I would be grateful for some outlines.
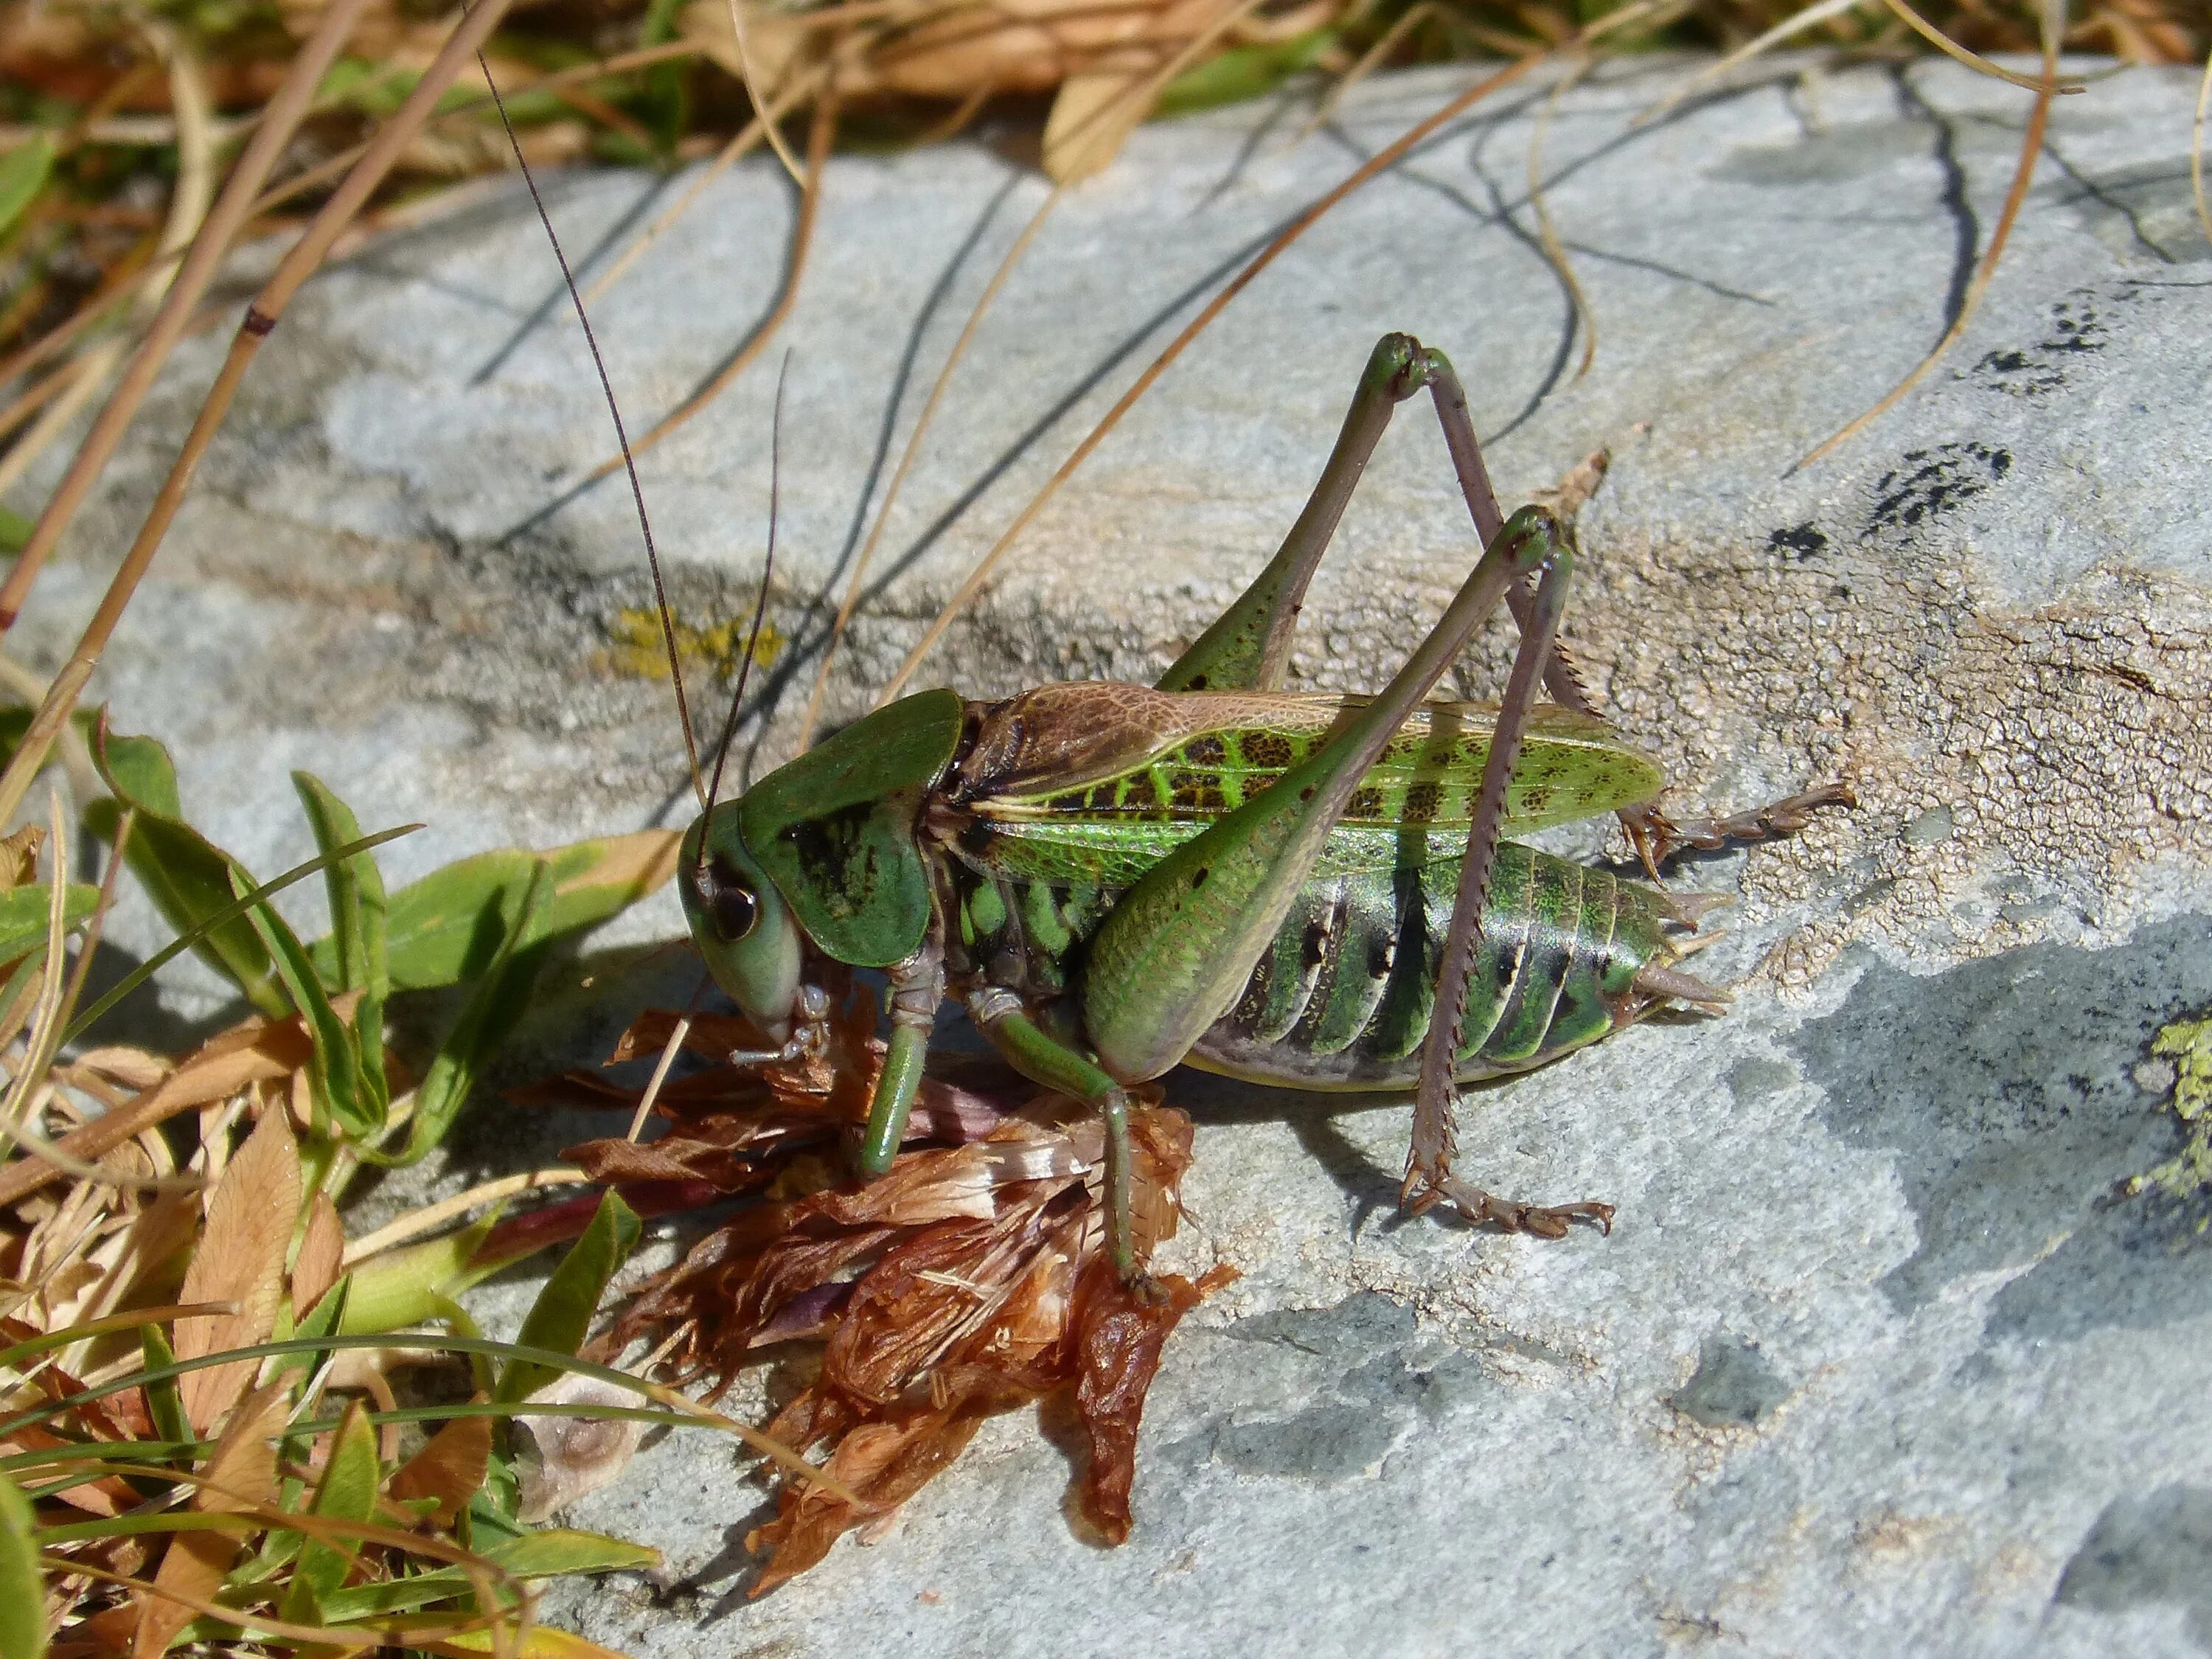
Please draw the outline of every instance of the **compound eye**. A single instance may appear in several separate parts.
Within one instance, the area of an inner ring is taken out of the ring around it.
[[[706,872],[704,899],[717,934],[725,943],[735,943],[747,937],[758,923],[761,908],[759,897],[744,874],[718,858]]]

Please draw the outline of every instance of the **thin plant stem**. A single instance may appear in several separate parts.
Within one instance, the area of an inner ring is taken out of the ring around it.
[[[802,720],[797,746],[801,753],[809,747],[820,716],[835,657],[859,599],[865,577],[906,477],[956,369],[994,300],[1064,195],[1064,186],[1055,186],[1039,205],[993,274],[944,362],[905,444],[842,596]]]
[[[790,264],[779,300],[744,347],[702,388],[629,445],[631,458],[643,454],[715,401],[765,349],[794,307],[812,242],[823,173],[836,122],[836,103],[833,90],[826,89],[815,103],[805,169],[793,239]],[[581,483],[592,484],[623,466],[624,457],[618,453],[595,465]]]
[[[121,567],[0,781],[0,822],[13,816],[59,727],[68,716],[173,521],[198,465],[226,415],[247,368],[298,289],[316,269],[434,111],[437,100],[503,16],[510,0],[480,0],[462,19],[417,85],[284,258],[246,313],[216,380]],[[49,550],[64,520],[63,492],[57,492],[0,595],[0,627],[12,621],[9,594],[21,601],[17,585],[43,532]],[[255,177],[242,189],[228,188],[187,259],[188,270],[205,245],[219,252],[237,225],[225,221],[223,208],[236,199],[236,219],[241,222],[259,180]],[[83,471],[82,485],[67,505],[72,513],[98,470],[72,466],[72,477]],[[270,119],[256,133],[254,141],[290,129],[292,123]],[[181,274],[164,308],[165,316],[191,286]],[[132,371],[153,355],[143,346]],[[333,15],[361,0],[338,0]],[[79,462],[94,449],[89,438]],[[233,185],[246,169],[242,160]]]
[[[383,1250],[425,1235],[477,1207],[523,1194],[557,1186],[587,1182],[592,1179],[584,1171],[566,1166],[551,1166],[489,1181],[409,1213],[346,1244],[341,1257],[341,1268],[349,1268]]]
[[[1987,247],[1969,284],[1956,318],[1936,344],[1887,395],[1802,458],[1790,470],[1799,471],[1826,458],[1900,402],[1962,337],[1996,273],[2001,258],[2031,187],[2043,144],[2056,87],[2056,62],[2060,30],[2057,17],[2064,0],[2045,0],[2043,75],[2027,122],[2011,186]]]
[[[350,33],[368,0],[333,0],[288,72],[195,240],[120,382],[47,503],[0,589],[0,635],[11,628],[38,573],[106,465],[253,208],[254,199],[307,112],[318,86]],[[23,793],[19,784],[3,817],[12,814]],[[10,798],[9,787],[0,782],[0,799]]]

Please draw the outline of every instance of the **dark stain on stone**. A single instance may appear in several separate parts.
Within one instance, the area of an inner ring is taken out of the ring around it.
[[[2212,1652],[2212,1490],[2174,1482],[2145,1494],[2127,1494],[2109,1503],[2063,1572],[2054,1599],[2058,1604],[2105,1613],[2123,1613],[2151,1606],[2172,1605],[2186,1609],[2188,1634],[2202,1648]]]
[[[1217,1431],[1212,1447],[1216,1460],[1240,1474],[1332,1484],[1361,1475],[1388,1456],[1406,1425],[1403,1421],[1361,1406],[1327,1405],[1311,1407],[1285,1418],[1248,1422],[1231,1421]]]
[[[1994,350],[1983,356],[1972,372],[1989,386],[2010,395],[2034,398],[2058,390],[2068,384],[2063,362],[2066,357],[2101,353],[2106,342],[2106,331],[2094,306],[2091,290],[2084,289],[2051,306],[2051,320],[2045,337],[2031,348]]]
[[[1492,1385],[1476,1357],[1419,1334],[1412,1310],[1376,1292],[1361,1292],[1328,1309],[1281,1310],[1243,1320],[1218,1334],[1230,1342],[1273,1346],[1299,1358],[1245,1365],[1253,1396],[1239,1401],[1232,1415],[1194,1437],[1213,1461],[1241,1474],[1331,1485],[1362,1477],[1387,1458],[1409,1430],[1442,1421]]]
[[[2160,1027],[2212,999],[2212,917],[2185,916],[2141,929],[2124,944],[2099,951],[2056,945],[2032,945],[1923,977],[1872,963],[1836,1012],[1808,1022],[1789,1039],[1808,1079],[1825,1089],[1824,1121],[1847,1144],[1891,1152],[1919,1234],[1917,1251],[1881,1281],[1884,1291],[1900,1310],[1922,1306],[1958,1276],[2031,1263],[2057,1235],[2067,1241],[1992,1299],[1990,1334],[2072,1338],[2104,1327],[2150,1328],[2212,1309],[2212,1236],[2197,1231],[2205,1202],[2118,1195],[2120,1183],[2172,1154],[2179,1125],[2133,1074]]]
[[[1747,1105],[1778,1092],[1796,1080],[1797,1072],[1785,1062],[1758,1057],[1750,1057],[1739,1060],[1731,1069],[1727,1080],[1737,1103]]]
[[[1773,530],[1768,537],[1768,546],[1788,559],[1802,561],[1826,552],[1830,545],[1828,538],[1808,520],[1793,527]]]
[[[1869,517],[1865,534],[1869,537],[1885,530],[1913,529],[1948,514],[1990,489],[2010,471],[2014,460],[2008,450],[1968,441],[1905,452],[1900,465],[1885,473],[1875,486],[1876,500]]]
[[[1666,1401],[1676,1411],[1698,1423],[1713,1427],[1755,1427],[1787,1398],[1791,1390],[1772,1370],[1754,1343],[1724,1334],[1709,1335],[1702,1343],[1698,1367],[1687,1382]]]

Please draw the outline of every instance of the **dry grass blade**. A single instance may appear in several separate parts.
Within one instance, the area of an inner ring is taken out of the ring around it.
[[[1945,54],[1977,72],[2037,93],[2075,94],[2084,90],[2084,83],[2077,80],[2058,81],[2048,64],[2044,78],[2029,77],[2007,70],[1966,49],[1938,29],[1904,0],[1884,0],[1886,3],[1899,18]]]
[[[188,1302],[232,1302],[238,1311],[217,1317],[180,1320],[176,1324],[174,1346],[179,1359],[192,1359],[262,1342],[274,1331],[283,1284],[285,1262],[301,1202],[301,1176],[298,1152],[283,1106],[270,1104],[208,1198],[206,1227],[185,1277],[179,1298]],[[212,1427],[251,1380],[255,1362],[246,1361],[189,1372],[179,1385],[186,1418],[203,1434]]]
[[[1293,142],[1294,146],[1320,131],[1333,118],[1345,98],[1358,86],[1389,59],[1393,52],[1419,27],[1437,13],[1433,0],[1417,0],[1330,86]]]
[[[1048,175],[1059,184],[1071,184],[1103,170],[1150,112],[1161,91],[1218,41],[1258,11],[1264,0],[1237,0],[1161,64],[1136,70],[1102,69],[1069,76],[1056,96],[1043,136],[1042,161]]]
[[[502,16],[510,0],[479,0],[451,33],[438,56],[250,305],[219,373],[129,552],[0,781],[0,821],[13,816],[155,554],[260,343],[273,331],[294,294],[322,262]],[[34,548],[49,550],[86,492],[145,388],[136,378],[143,362],[147,385],[160,361],[151,351],[159,334],[150,336],[125,380],[137,392],[126,405],[121,388],[94,428],[95,436],[110,425],[109,412],[119,410],[106,450],[94,454],[92,437],[48,506],[0,593],[0,630],[11,623],[25,588]],[[185,262],[191,270],[205,245],[210,280],[260,180],[246,172],[251,146]],[[162,311],[178,318],[160,356],[181,329],[189,286],[181,274]],[[288,138],[297,119],[280,120],[274,105],[252,143],[276,133]],[[347,23],[362,0],[337,0],[328,16]],[[305,51],[287,77],[287,90],[311,56]],[[298,92],[301,112],[319,70]],[[328,49],[333,54],[343,35],[332,29]]]
[[[793,308],[811,246],[822,180],[836,127],[836,110],[835,97],[826,90],[816,103],[810,134],[806,165],[793,235],[791,256],[784,285],[776,303],[743,348],[701,389],[630,444],[630,459],[641,455],[714,402],[767,348]],[[595,483],[625,465],[625,458],[620,453],[603,460],[585,477],[585,484]]]
[[[769,110],[769,102],[761,93],[748,44],[747,33],[744,21],[742,0],[728,0],[727,9],[733,37],[739,79],[763,125],[768,142],[793,181],[806,190],[811,167],[803,172]]]
[[[1958,315],[1934,348],[1882,398],[1798,461],[1791,471],[1808,466],[1828,456],[1900,402],[1961,337],[1996,272],[2001,256],[2024,205],[2042,149],[2055,89],[2057,56],[2063,0],[2045,0],[2045,27],[2043,63],[2044,75],[2029,115],[2011,185],[1990,240],[1960,303]]]
[[[2209,105],[2212,105],[2212,54],[2208,54],[2193,116],[2191,148],[2191,175],[2193,200],[2201,226],[2209,243],[2212,243],[2212,208],[2208,208],[2203,161],[2203,135]]]
[[[82,410],[100,391],[122,355],[125,343],[119,339],[97,344],[55,372],[56,392],[19,441],[0,458],[0,494],[10,489],[51,445],[67,430]]]
[[[1583,336],[1583,347],[1574,380],[1580,380],[1593,367],[1597,337],[1594,315],[1544,201],[1541,158],[1543,143],[1561,100],[1587,74],[1593,60],[1585,53],[1575,58],[1565,73],[1558,78],[1540,112],[1530,137],[1527,162],[1529,204],[1537,223],[1540,249],[1567,290],[1576,325]]]
[[[904,445],[842,599],[800,726],[797,747],[801,752],[809,747],[817,724],[835,658],[860,598],[865,577],[923,438],[986,313],[1063,197],[1063,188],[1056,185],[1047,196],[1015,240],[977,300],[937,376]]]
[[[1550,54],[1532,55],[1486,76],[1401,136],[1304,210],[1223,288],[1147,367],[1037,492],[975,567],[878,697],[878,708],[894,701],[959,614],[981,590],[1015,541],[1128,411],[1223,310],[1319,219],[1346,197],[1399,161],[1422,142],[1486,97],[1525,77]]]
[[[582,291],[586,305],[595,303],[696,205],[701,196],[734,164],[760,145],[765,133],[805,98],[811,97],[827,80],[825,70],[793,79],[770,102],[765,115],[757,116],[728,141],[708,164],[699,171],[674,202],[655,217],[642,234]]]
[[[1709,65],[1680,82],[1666,96],[1637,115],[1630,125],[1633,130],[1665,117],[1697,91],[1719,79],[1743,64],[1820,25],[1846,15],[1872,0],[1817,0],[1815,3],[1802,8]]]
[[[367,3],[367,0],[333,0],[276,93],[214,207],[208,212],[132,362],[44,509],[0,591],[0,634],[12,628],[36,575],[101,472],[217,271],[221,262],[253,210],[254,199],[307,113],[318,86]],[[13,815],[13,804],[0,817]]]
[[[348,1268],[386,1249],[430,1233],[474,1209],[526,1193],[556,1186],[582,1182],[590,1179],[581,1170],[556,1166],[495,1179],[399,1217],[392,1222],[345,1245],[341,1258],[342,1266]]]

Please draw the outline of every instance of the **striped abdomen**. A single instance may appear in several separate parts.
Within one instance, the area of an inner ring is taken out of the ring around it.
[[[1194,1064],[1260,1081],[1317,1089],[1388,1089],[1412,1086],[1434,1011],[1436,969],[1455,896],[1461,863],[1453,858],[1416,866],[1317,878],[1308,882],[1233,1010],[1209,1030],[1190,1057]],[[1477,958],[1464,1006],[1456,1072],[1462,1081],[1530,1068],[1603,1036],[1646,1002],[1633,985],[1639,969],[1675,959],[1663,929],[1671,918],[1656,892],[1516,843],[1498,846]]]

